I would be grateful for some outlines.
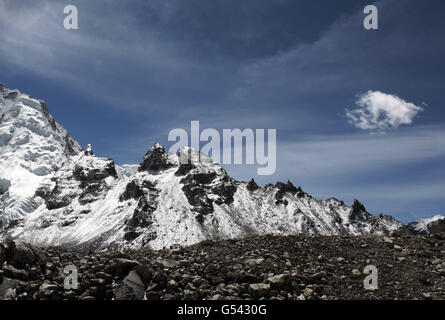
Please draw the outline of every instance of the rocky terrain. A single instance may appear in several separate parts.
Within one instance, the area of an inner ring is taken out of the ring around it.
[[[387,236],[264,236],[213,242],[207,241],[187,247],[174,246],[168,249],[156,251],[149,250],[128,252],[69,252],[55,248],[44,249],[18,241],[10,241],[0,246],[0,299],[35,300],[75,299],[86,300],[115,299],[119,300],[224,299],[273,299],[308,300],[365,299],[445,299],[445,233],[428,236],[407,236],[393,232]],[[378,289],[372,291],[364,289],[364,267],[371,264],[378,268]],[[76,266],[78,273],[78,289],[64,290],[64,268],[69,265]]]

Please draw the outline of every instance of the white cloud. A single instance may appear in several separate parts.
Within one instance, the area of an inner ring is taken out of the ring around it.
[[[378,91],[370,91],[360,95],[356,103],[358,108],[351,110],[346,109],[346,115],[349,119],[349,122],[357,128],[364,130],[372,130],[383,131],[387,129],[399,127],[401,125],[407,125],[412,124],[413,120],[419,112],[423,111],[422,108],[414,104],[404,100],[395,95],[388,94]]]

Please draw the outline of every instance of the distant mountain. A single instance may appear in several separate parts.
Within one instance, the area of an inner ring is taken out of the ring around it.
[[[445,216],[441,215],[437,215],[432,218],[418,220],[407,224],[407,228],[414,234],[419,235],[428,235],[429,233],[428,227],[427,227],[431,222],[443,219],[445,220]]]
[[[139,165],[116,166],[112,159],[96,157],[90,145],[85,152],[52,117],[44,103],[18,91],[5,89],[1,85],[0,100],[0,112],[3,116],[0,125],[0,216],[5,233],[40,245],[63,246],[96,249],[111,248],[126,249],[147,247],[157,249],[176,244],[187,245],[210,239],[214,240],[268,234],[378,235],[403,228],[403,224],[390,216],[374,216],[368,213],[363,205],[356,200],[351,207],[336,199],[320,200],[312,197],[288,181],[260,187],[254,181],[242,182],[231,178],[223,168],[207,156],[191,148],[184,148],[179,155],[167,153],[159,143],[149,149]],[[197,158],[193,155],[199,156],[200,162],[178,161]]]

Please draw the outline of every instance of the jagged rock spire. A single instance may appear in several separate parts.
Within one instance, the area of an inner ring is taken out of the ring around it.
[[[144,157],[142,162],[141,162],[138,171],[150,170],[157,171],[163,169],[167,169],[173,165],[168,160],[168,156],[163,146],[159,143],[155,143],[147,152]]]
[[[93,149],[91,144],[88,144],[85,151],[84,152],[85,155],[88,156],[94,156]]]
[[[351,216],[355,217],[356,216],[363,212],[366,212],[366,209],[362,203],[361,203],[356,199],[354,199],[354,201],[351,212]]]
[[[247,190],[252,191],[258,190],[259,188],[259,187],[253,178],[252,178],[247,185]]]

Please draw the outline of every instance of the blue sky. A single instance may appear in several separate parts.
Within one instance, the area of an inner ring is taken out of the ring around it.
[[[189,128],[191,120],[199,120],[202,128],[277,128],[277,170],[274,176],[256,176],[256,166],[227,166],[228,171],[237,179],[244,180],[254,177],[262,184],[289,179],[314,196],[322,198],[336,197],[350,203],[356,198],[363,202],[370,212],[390,214],[404,222],[445,212],[445,98],[444,94],[445,48],[445,4],[440,0],[384,0],[380,1],[340,0],[335,1],[257,0],[148,0],[119,1],[115,0],[24,1],[2,0],[0,4],[0,82],[46,101],[51,113],[82,145],[92,143],[96,154],[113,157],[117,163],[138,163],[149,146],[158,141],[169,147],[168,132],[174,128]],[[345,109],[357,109],[357,98],[370,90],[395,95],[422,108],[410,123],[378,132],[360,129],[348,122]],[[372,2],[379,10],[379,31],[368,31],[363,28],[363,8]],[[63,6],[75,4],[79,11],[79,30],[66,31],[63,27]]]

